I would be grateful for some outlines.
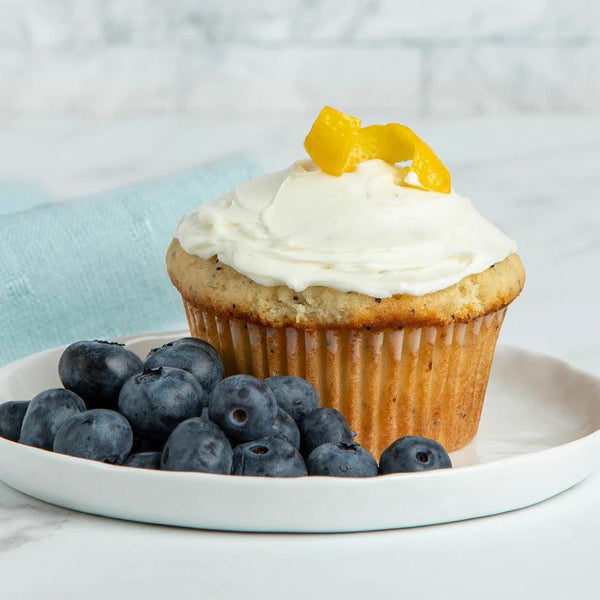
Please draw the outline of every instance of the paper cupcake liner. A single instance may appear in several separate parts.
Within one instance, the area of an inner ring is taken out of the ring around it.
[[[220,352],[225,364],[226,375],[244,373],[263,378],[274,375],[293,375],[307,379],[315,386],[324,405],[342,411],[357,436],[357,441],[378,457],[391,442],[405,435],[418,435],[438,440],[449,452],[458,449],[473,439],[477,431],[495,347],[505,313],[504,309],[469,322],[452,324],[442,327],[400,328],[371,331],[363,329],[329,329],[321,330],[296,327],[272,328],[226,317],[193,305],[183,299],[191,333],[209,342]]]

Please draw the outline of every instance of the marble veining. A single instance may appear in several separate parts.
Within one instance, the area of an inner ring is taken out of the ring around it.
[[[597,113],[600,94],[598,63],[600,52],[600,3],[589,0],[562,2],[547,0],[489,2],[432,0],[423,3],[391,0],[318,1],[314,0],[218,1],[100,0],[3,0],[0,15],[0,59],[3,92],[0,96],[0,109],[4,115],[76,114],[89,115],[178,114],[306,114],[327,101],[358,112],[366,109],[399,107],[409,116],[488,114]]]
[[[33,543],[59,532],[73,513],[67,510],[44,503],[19,493],[0,483],[0,555],[13,551],[25,545]]]

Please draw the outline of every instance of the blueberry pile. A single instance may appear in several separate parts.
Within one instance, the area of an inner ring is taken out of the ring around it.
[[[45,390],[29,401],[14,401],[0,404],[0,437],[59,453],[128,467],[250,476],[295,477],[310,475],[342,477],[368,477],[392,473],[421,471],[451,467],[451,461],[443,447],[431,439],[409,436],[396,440],[384,451],[379,462],[355,441],[355,436],[343,415],[334,409],[319,406],[319,398],[313,386],[305,380],[290,376],[275,376],[262,380],[244,374],[225,378],[222,360],[214,348],[205,341],[194,338],[182,338],[150,351],[144,362],[122,344],[103,341],[79,341],[69,346],[61,356],[58,369],[63,388]]]

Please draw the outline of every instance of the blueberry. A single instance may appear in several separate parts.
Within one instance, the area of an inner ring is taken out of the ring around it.
[[[53,446],[54,452],[102,462],[116,464],[122,463],[129,454],[133,443],[133,433],[130,425],[126,418],[116,411],[105,409],[92,409],[69,417],[58,429]]]
[[[76,393],[92,408],[107,408],[116,409],[119,393],[121,388],[127,379],[143,370],[143,364],[140,358],[120,343],[97,341],[81,341],[71,344],[62,355],[59,362],[59,375],[64,387]]]
[[[166,344],[161,347],[151,350],[145,362],[145,367],[152,369],[165,366],[186,370],[196,377],[205,391],[210,394],[218,382],[223,379],[224,371],[223,363],[218,353],[208,342],[195,338],[181,338],[183,339]]]
[[[230,474],[232,459],[232,449],[230,443],[223,432],[214,423],[198,418],[192,418],[178,425],[169,437],[162,454],[161,468],[166,470],[181,471],[194,471],[211,473]]]
[[[19,438],[20,443],[49,450],[52,450],[56,433],[65,420],[74,415],[86,410],[85,402],[74,392],[60,388],[43,391],[32,399],[26,411],[23,421]]]
[[[199,416],[207,400],[206,395],[195,377],[186,371],[169,367],[160,367],[132,377],[122,387],[118,401],[119,410],[130,422],[137,437],[146,438],[157,441],[164,441],[178,424],[192,417]]]
[[[349,443],[353,442],[354,436],[347,423],[343,415],[337,410],[330,408],[318,408],[318,409],[303,417],[299,424],[299,428],[301,436],[301,448],[303,456],[308,457],[314,449],[323,444],[331,442],[344,442]]]
[[[273,376],[265,379],[266,385],[270,388],[274,395],[279,406],[289,414],[297,423],[306,415],[316,410],[319,406],[319,399],[316,391],[312,385],[306,380],[292,376]]]
[[[307,475],[307,470],[301,455],[293,446],[283,439],[271,436],[266,438],[238,445],[233,452],[233,460],[232,475],[273,477],[298,477]]]
[[[285,440],[298,450],[300,449],[300,433],[295,421],[290,415],[282,409],[278,408],[276,419],[271,429],[271,435],[275,437],[279,437]]]
[[[444,448],[436,441],[426,438],[414,436],[407,436],[397,440],[385,449],[381,457],[379,470],[381,474],[424,471],[436,469],[452,468],[451,460]]]
[[[374,457],[357,443],[338,442],[340,443],[324,443],[313,450],[307,459],[306,463],[309,475],[314,475],[340,477],[372,477],[378,475],[378,466]]]
[[[193,337],[182,337],[169,343],[174,346],[184,344],[195,346],[206,350],[219,356],[219,355],[215,348],[208,342],[199,338]]]
[[[155,470],[160,469],[161,456],[161,452],[154,451],[156,452],[142,452],[130,454],[123,464],[123,466]]]
[[[20,434],[23,420],[27,409],[29,405],[29,401],[10,401],[0,404],[0,437],[13,441],[18,441]]]
[[[212,394],[209,403],[209,418],[220,427],[229,438],[237,442],[243,442],[255,440],[269,435],[274,424],[277,414],[277,403],[272,393],[262,380],[247,375],[236,375],[227,378],[218,383]]]

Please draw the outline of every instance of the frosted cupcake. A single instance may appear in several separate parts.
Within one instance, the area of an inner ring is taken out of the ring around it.
[[[451,452],[471,441],[477,430],[497,337],[508,305],[520,294],[525,276],[515,243],[480,215],[468,199],[449,190],[449,176],[431,150],[410,131],[354,127],[358,134],[350,135],[338,124],[349,117],[335,111],[328,124],[324,108],[305,144],[314,161],[302,160],[283,171],[250,180],[219,199],[200,207],[182,220],[166,257],[171,280],[181,293],[192,333],[214,345],[223,357],[227,374],[249,373],[259,377],[288,374],[307,378],[317,389],[325,405],[340,409],[358,435],[358,440],[377,456],[396,438],[410,434],[436,439]],[[412,167],[397,167],[395,162],[411,151]],[[333,149],[323,158],[323,145],[334,143]]]

